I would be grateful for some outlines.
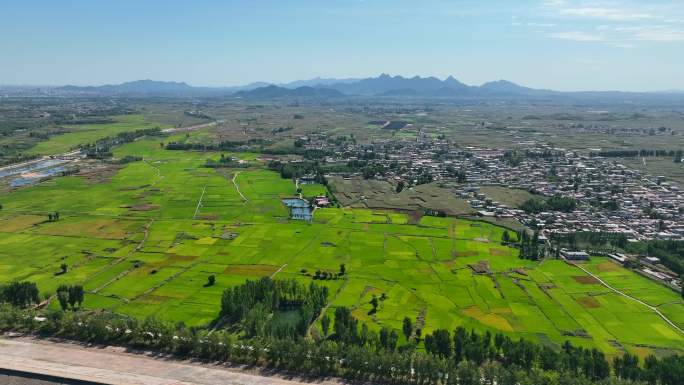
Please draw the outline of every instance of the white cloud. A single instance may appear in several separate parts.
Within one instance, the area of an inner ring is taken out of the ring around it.
[[[559,32],[549,33],[548,36],[558,39],[574,41],[581,42],[600,42],[605,40],[602,36],[581,31],[565,31],[563,32]]]
[[[678,21],[684,20],[684,4],[677,0],[642,1],[630,0],[543,0],[546,21],[555,22],[565,26],[569,30],[547,34],[552,38],[582,42],[600,42],[613,47],[626,48],[634,47],[637,42],[654,42],[667,43],[684,41],[684,26],[679,25]]]
[[[529,22],[526,25],[529,27],[542,28],[551,28],[556,26],[558,24],[552,23],[541,23],[533,22]]]
[[[618,27],[614,29],[618,33],[623,34],[626,40],[639,41],[664,42],[675,42],[684,41],[684,30],[673,28],[666,26],[654,25],[656,26]]]
[[[614,42],[611,42],[607,43],[609,46],[617,48],[623,48],[627,49],[630,48],[635,48],[636,46],[635,44],[629,43]]]
[[[648,19],[652,19],[654,16],[649,13],[624,9],[600,7],[587,7],[573,8],[559,7],[558,12],[562,15],[583,18],[599,19],[613,21],[628,21]]]

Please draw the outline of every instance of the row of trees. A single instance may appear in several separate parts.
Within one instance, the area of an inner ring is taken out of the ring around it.
[[[320,319],[325,338],[316,341],[301,334],[278,335],[261,330],[247,331],[255,320],[275,319],[283,311],[300,309],[310,303],[320,311],[325,302],[327,290],[312,284],[307,287],[294,281],[276,281],[265,278],[226,291],[224,298],[232,308],[222,308],[222,315],[240,320],[244,333],[240,335],[232,331],[191,328],[150,317],[144,320],[106,313],[51,311],[39,311],[27,307],[38,302],[38,290],[35,284],[28,282],[9,283],[0,289],[0,331],[15,330],[102,344],[115,344],[159,351],[183,357],[263,366],[316,376],[336,376],[355,381],[395,384],[476,385],[489,384],[514,385],[629,384],[676,385],[684,375],[684,356],[671,356],[661,359],[651,355],[640,366],[639,357],[627,353],[613,359],[613,377],[610,364],[601,351],[574,346],[566,341],[559,350],[522,339],[516,340],[501,334],[479,333],[460,327],[453,331],[438,329],[424,337],[425,352],[416,349],[421,333],[407,317],[403,322],[402,330],[407,342],[400,346],[397,331],[388,328],[372,331],[353,316],[350,309],[342,307],[335,308],[332,335],[328,334],[331,322],[326,314]],[[58,287],[57,297],[73,307],[82,302],[83,288],[76,285]],[[256,308],[258,317],[250,319]],[[243,309],[236,301],[246,303]]]
[[[654,357],[647,359],[650,370],[640,369],[637,381],[627,380],[621,365],[618,377],[608,377],[598,380],[587,377],[584,373],[593,371],[594,378],[603,373],[604,363],[598,354],[599,367],[583,358],[596,353],[573,347],[573,353],[565,353],[570,345],[566,344],[562,352],[549,353],[551,348],[541,348],[529,342],[517,342],[494,336],[490,341],[490,346],[502,341],[500,351],[515,357],[515,362],[504,362],[504,353],[497,353],[498,359],[484,358],[480,364],[471,358],[477,359],[479,346],[484,346],[487,336],[458,330],[450,340],[452,345],[448,356],[418,351],[410,344],[395,350],[371,345],[349,344],[331,338],[323,341],[304,339],[264,337],[244,339],[224,330],[191,329],[183,325],[161,321],[153,317],[141,320],[102,313],[90,313],[51,311],[44,313],[45,320],[36,318],[37,312],[0,304],[0,331],[14,330],[64,338],[92,343],[121,345],[171,354],[183,358],[195,358],[209,361],[260,366],[305,375],[320,377],[335,376],[351,381],[364,381],[387,384],[450,385],[628,385],[648,384],[677,385],[684,376],[684,358],[673,356],[660,360]],[[568,362],[579,361],[576,372],[565,368],[566,363],[549,369],[555,361],[563,363],[566,356]],[[462,352],[460,361],[456,359],[458,351]],[[478,343],[472,342],[475,334]]]
[[[552,234],[552,240],[560,247],[568,247],[572,249],[577,249],[585,245],[590,246],[594,249],[606,249],[623,248],[628,245],[627,237],[623,234],[619,233],[601,232],[573,232],[575,233],[561,234]]]
[[[681,150],[670,150],[648,149],[642,149],[638,150],[606,150],[598,152],[591,152],[589,156],[612,157],[666,157],[664,156],[675,157],[678,153],[681,157]]]
[[[520,208],[528,213],[538,213],[544,211],[550,211],[571,212],[575,209],[577,204],[576,200],[570,197],[564,197],[560,195],[556,195],[546,200],[531,198],[521,204]]]
[[[137,139],[146,136],[158,136],[162,134],[162,130],[158,127],[153,128],[139,129],[134,131],[118,133],[116,136],[102,138],[92,143],[82,146],[82,148],[85,152],[87,157],[97,159],[112,158],[112,154],[111,150],[114,146],[135,141]]]
[[[19,307],[24,307],[39,303],[40,299],[38,289],[36,283],[25,281],[20,282],[12,282],[4,285],[0,285],[0,303],[4,302]]]
[[[541,346],[523,339],[515,340],[501,334],[492,335],[491,333],[479,334],[475,331],[469,332],[462,327],[458,327],[452,335],[448,330],[442,329],[436,330],[431,334],[425,336],[425,348],[427,352],[445,359],[452,359],[457,363],[468,361],[481,365],[488,361],[497,361],[505,367],[518,367],[530,371],[536,367],[548,371],[557,371],[582,375],[593,380],[599,380],[607,378],[610,374],[610,366],[603,353],[595,349],[586,349],[574,346],[567,341],[559,352],[547,346]]]
[[[249,139],[245,141],[222,141],[216,144],[211,144],[195,142],[171,142],[166,144],[165,148],[169,150],[187,150],[210,151],[229,151],[240,150],[247,147],[256,146],[261,146],[269,144],[271,143],[269,141],[262,139]]]
[[[631,243],[626,246],[626,251],[633,253],[637,253],[659,258],[662,264],[663,264],[673,271],[681,275],[684,274],[684,242],[680,241],[666,240],[653,240],[648,242],[638,243]]]
[[[521,230],[517,238],[520,240],[520,258],[525,259],[538,260],[540,257],[540,253],[543,253],[543,248],[544,247],[540,248],[539,239],[539,232],[536,230],[531,238],[526,230]]]

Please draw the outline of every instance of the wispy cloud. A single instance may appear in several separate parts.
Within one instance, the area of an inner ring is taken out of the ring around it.
[[[557,11],[562,15],[575,17],[596,19],[614,21],[628,21],[648,19],[654,18],[653,14],[645,12],[642,12],[625,9],[598,7],[581,7],[577,8],[567,7],[560,7]]]
[[[658,25],[648,26],[610,27],[602,25],[589,32],[580,30],[565,31],[549,33],[548,36],[557,39],[581,42],[605,42],[614,47],[625,48],[633,48],[636,42],[661,42],[665,43],[676,42],[684,42],[684,29],[679,29]]]
[[[625,48],[632,48],[639,42],[667,43],[684,41],[684,23],[679,22],[684,19],[684,5],[677,0],[669,0],[645,1],[637,2],[633,0],[543,0],[544,16],[548,19],[568,29],[546,34],[551,38],[581,42],[600,42],[614,47]],[[597,21],[602,24],[596,25]]]
[[[548,36],[559,39],[563,40],[567,40],[581,42],[600,42],[605,40],[602,36],[581,31],[564,31],[558,32],[549,33]]]
[[[528,27],[541,28],[552,28],[557,26],[557,24],[553,23],[543,23],[533,22],[529,22],[526,24]]]
[[[653,26],[616,27],[614,30],[618,33],[624,34],[626,39],[636,41],[667,42],[677,42],[684,41],[684,29],[679,29],[666,26],[655,25]]]

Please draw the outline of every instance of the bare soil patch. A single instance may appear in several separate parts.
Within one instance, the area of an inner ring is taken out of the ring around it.
[[[573,276],[572,278],[577,282],[583,284],[600,284],[600,283],[596,278],[589,276]]]
[[[592,297],[583,297],[576,299],[576,301],[585,308],[597,308],[601,307],[600,303],[594,298]]]
[[[145,204],[140,204],[129,207],[131,211],[150,211],[158,209],[159,207],[160,206],[148,203],[143,203]]]
[[[110,179],[123,167],[119,165],[103,165],[101,166],[89,168],[79,172],[77,175],[82,177],[90,184],[108,183],[112,180]]]

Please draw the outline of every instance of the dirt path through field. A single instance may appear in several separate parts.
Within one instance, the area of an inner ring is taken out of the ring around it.
[[[680,333],[684,334],[684,330],[680,328],[673,322],[669,319],[656,307],[652,306],[641,300],[632,296],[622,292],[614,288],[602,280],[602,279],[578,264],[571,263],[595,279],[604,286],[610,290],[618,294],[631,299],[647,307],[656,313],[671,326]]]
[[[243,194],[240,190],[236,180],[240,173],[239,171],[235,173],[232,179],[233,185],[234,183],[235,188],[238,193],[242,198],[245,202],[247,202],[249,201]]]

